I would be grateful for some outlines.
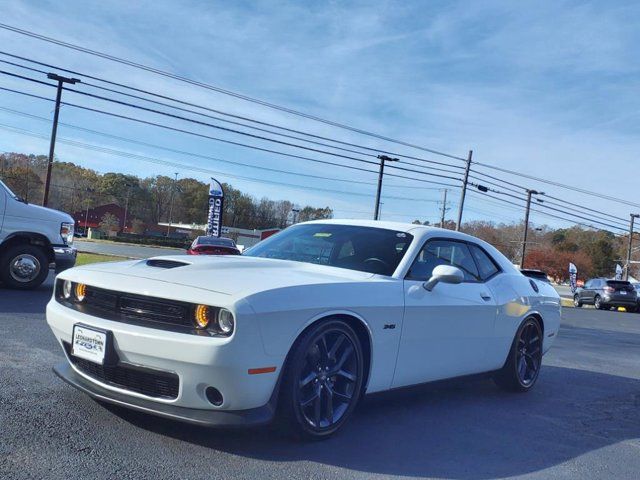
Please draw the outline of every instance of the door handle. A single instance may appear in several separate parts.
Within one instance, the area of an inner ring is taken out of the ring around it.
[[[491,296],[487,293],[486,292],[482,292],[480,295],[483,300],[487,301],[491,300]]]

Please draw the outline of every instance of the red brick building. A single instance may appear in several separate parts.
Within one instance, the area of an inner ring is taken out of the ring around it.
[[[115,204],[108,204],[104,205],[76,212],[71,215],[75,221],[76,228],[80,228],[84,229],[89,228],[97,229],[105,214],[112,214],[118,219],[118,231],[122,230],[125,212],[125,209]],[[130,219],[127,219],[127,227],[130,228]]]

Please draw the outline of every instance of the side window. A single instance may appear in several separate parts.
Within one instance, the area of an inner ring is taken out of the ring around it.
[[[592,280],[588,280],[584,285],[583,289],[590,289],[592,285]]]
[[[435,267],[441,265],[452,265],[458,267],[463,271],[466,281],[477,282],[480,277],[477,268],[470,251],[465,243],[449,240],[431,240],[426,243],[416,258],[408,273],[407,278],[409,279],[426,281],[430,278]]]
[[[469,248],[472,255],[476,262],[479,271],[480,279],[485,280],[491,277],[500,271],[500,270],[495,261],[482,249],[476,245],[470,243]]]

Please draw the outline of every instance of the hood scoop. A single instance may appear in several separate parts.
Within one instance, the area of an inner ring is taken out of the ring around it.
[[[149,259],[146,261],[146,265],[151,267],[162,268],[166,269],[175,268],[183,266],[190,265],[190,263],[183,262],[174,260],[162,259]]]

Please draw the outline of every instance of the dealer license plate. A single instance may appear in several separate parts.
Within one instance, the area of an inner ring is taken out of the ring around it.
[[[627,295],[627,291],[620,291],[619,293],[622,295]]]
[[[104,361],[107,345],[107,336],[106,332],[92,329],[79,324],[73,326],[73,334],[72,355],[102,365]]]

